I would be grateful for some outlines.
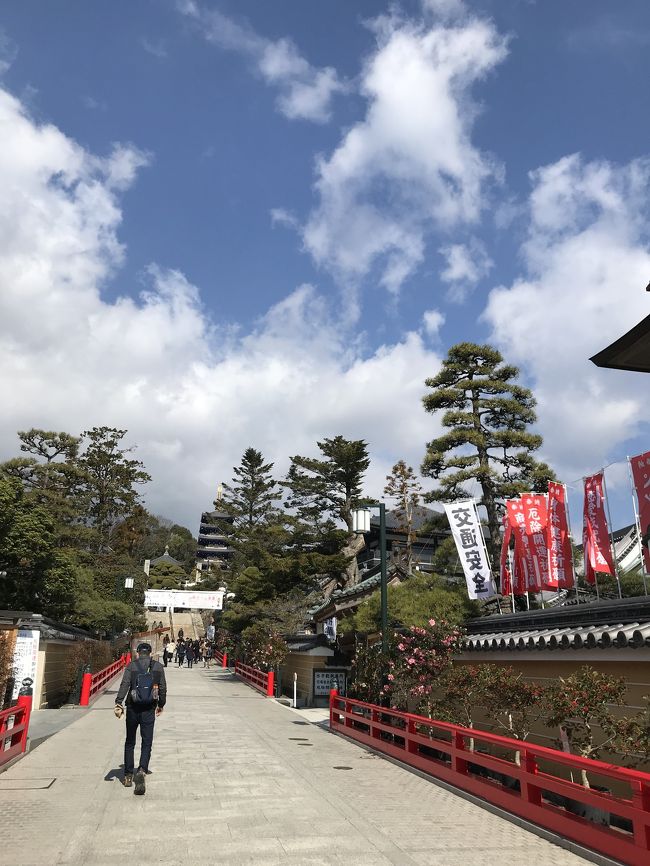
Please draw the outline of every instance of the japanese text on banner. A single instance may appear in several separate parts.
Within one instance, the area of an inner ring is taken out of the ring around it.
[[[585,550],[585,556],[589,556],[590,569],[595,572],[600,572],[614,576],[615,572],[609,538],[609,530],[605,513],[605,507],[603,489],[603,472],[584,478],[585,516],[587,546]]]
[[[644,572],[650,575],[650,453],[646,453],[630,458],[630,463],[638,505],[639,518],[642,541]]]
[[[444,505],[466,580],[469,597],[473,599],[485,599],[490,598],[496,594],[495,588],[490,571],[476,506],[473,500]]]
[[[573,563],[567,513],[565,489],[563,485],[556,482],[548,482],[548,519],[547,530],[549,557],[549,586],[553,588],[566,589],[573,587],[574,583]]]

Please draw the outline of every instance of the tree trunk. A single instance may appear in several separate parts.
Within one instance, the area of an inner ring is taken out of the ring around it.
[[[486,541],[492,568],[498,563],[500,554],[499,545],[499,522],[493,485],[490,476],[489,454],[486,447],[477,443],[477,451],[479,459],[479,472],[483,496],[482,503],[486,508],[490,538]],[[483,435],[480,415],[479,400],[479,395],[477,391],[472,390],[472,406],[473,426],[479,436]]]
[[[357,557],[360,551],[364,549],[365,545],[365,540],[363,535],[358,535],[354,534],[349,536],[346,545],[342,548],[341,553],[347,557],[352,557],[343,574],[343,588],[347,588],[352,587],[359,583],[360,579]]]

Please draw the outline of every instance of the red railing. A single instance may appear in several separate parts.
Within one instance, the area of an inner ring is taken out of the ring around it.
[[[252,686],[271,698],[274,694],[274,671],[264,672],[257,669],[237,661],[235,664],[235,674]]]
[[[116,661],[102,670],[94,674],[88,673],[83,673],[80,700],[80,706],[88,706],[91,700],[104,690],[108,685],[131,661],[131,653],[124,654]]]
[[[228,667],[227,660],[227,653],[225,650],[223,653],[219,651],[215,651],[214,657],[220,666],[224,669]]]
[[[650,862],[650,774],[620,767],[489,733],[392,710],[341,696],[334,689],[330,695],[330,728],[482,799],[572,841],[631,866],[647,866]],[[583,772],[587,773],[592,783],[615,789],[620,793],[608,793],[571,781],[567,777],[581,779]],[[596,823],[584,816],[595,812],[604,823]]]
[[[32,704],[32,695],[23,696],[19,695],[16,705],[0,712],[0,765],[5,763],[25,752],[27,743],[29,722]]]

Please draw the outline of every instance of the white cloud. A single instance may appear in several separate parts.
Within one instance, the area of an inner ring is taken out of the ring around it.
[[[447,265],[440,275],[443,281],[450,284],[450,296],[453,300],[460,301],[464,300],[471,289],[483,278],[489,273],[493,266],[493,262],[488,255],[484,245],[476,239],[472,239],[468,244],[454,244],[441,248],[440,252],[446,259]]]
[[[3,75],[10,67],[14,61],[18,52],[17,47],[13,41],[8,36],[4,30],[0,27],[0,75]]]
[[[428,336],[434,338],[438,336],[439,332],[445,321],[445,316],[439,311],[435,309],[426,311],[423,316],[423,324],[425,332]]]
[[[301,54],[291,38],[282,38],[274,41],[259,35],[249,25],[237,22],[216,9],[208,9],[193,0],[177,0],[178,10],[196,22],[206,40],[224,50],[231,50],[248,57],[265,82],[279,90],[278,108],[288,119],[302,119],[322,123],[330,119],[332,98],[338,93],[346,91],[347,87],[332,67],[317,68],[311,65]]]
[[[485,316],[507,359],[523,366],[531,381],[538,400],[539,425],[545,440],[544,450],[562,477],[575,478],[604,464],[618,443],[633,434],[647,417],[647,384],[641,375],[595,368],[588,359],[647,315],[647,297],[644,290],[650,271],[648,196],[650,189],[650,161],[638,160],[622,166],[604,162],[584,162],[579,155],[573,155],[533,172],[529,207],[530,233],[522,252],[528,275],[491,293]]]
[[[427,440],[439,432],[435,421],[425,414],[421,404],[425,378],[439,370],[440,360],[416,332],[407,334],[400,342],[367,353],[359,339],[343,329],[322,296],[311,286],[301,286],[269,310],[248,333],[226,323],[214,323],[203,309],[199,291],[179,272],[150,267],[144,290],[136,300],[124,293],[111,302],[101,296],[108,277],[115,279],[125,251],[117,236],[121,219],[120,195],[147,160],[136,148],[120,146],[106,159],[91,154],[53,126],[34,123],[17,100],[0,89],[0,125],[6,131],[0,151],[0,368],[5,372],[0,382],[0,460],[17,454],[16,430],[33,426],[77,432],[101,423],[125,428],[154,479],[145,494],[150,507],[195,528],[201,510],[211,505],[217,481],[229,479],[246,445],[255,445],[284,473],[291,453],[313,453],[317,438],[339,434],[369,440],[373,456],[368,493],[380,495],[386,473],[399,457],[418,465]]]
[[[423,12],[428,13],[434,16],[443,18],[451,18],[462,15],[467,11],[463,0],[421,0]]]
[[[423,260],[427,233],[433,230],[447,231],[477,221],[484,205],[485,185],[499,173],[494,163],[471,143],[470,134],[476,107],[471,98],[471,87],[504,59],[507,46],[490,21],[467,17],[460,25],[410,23],[392,15],[374,22],[379,45],[364,67],[360,87],[368,102],[365,118],[351,127],[331,155],[318,161],[316,187],[318,202],[304,228],[304,245],[318,263],[330,269],[344,285],[353,285],[375,267],[380,269],[380,284],[395,294]]]
[[[167,58],[168,54],[167,46],[165,40],[160,38],[156,39],[143,36],[140,40],[140,44],[145,51],[158,59],[163,59]]]

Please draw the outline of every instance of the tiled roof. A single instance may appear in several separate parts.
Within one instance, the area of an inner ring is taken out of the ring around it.
[[[502,632],[489,632],[468,635],[463,642],[463,650],[471,652],[553,650],[625,648],[639,649],[650,646],[650,622],[644,622],[590,625],[585,627],[575,626],[559,627],[526,631]]]

